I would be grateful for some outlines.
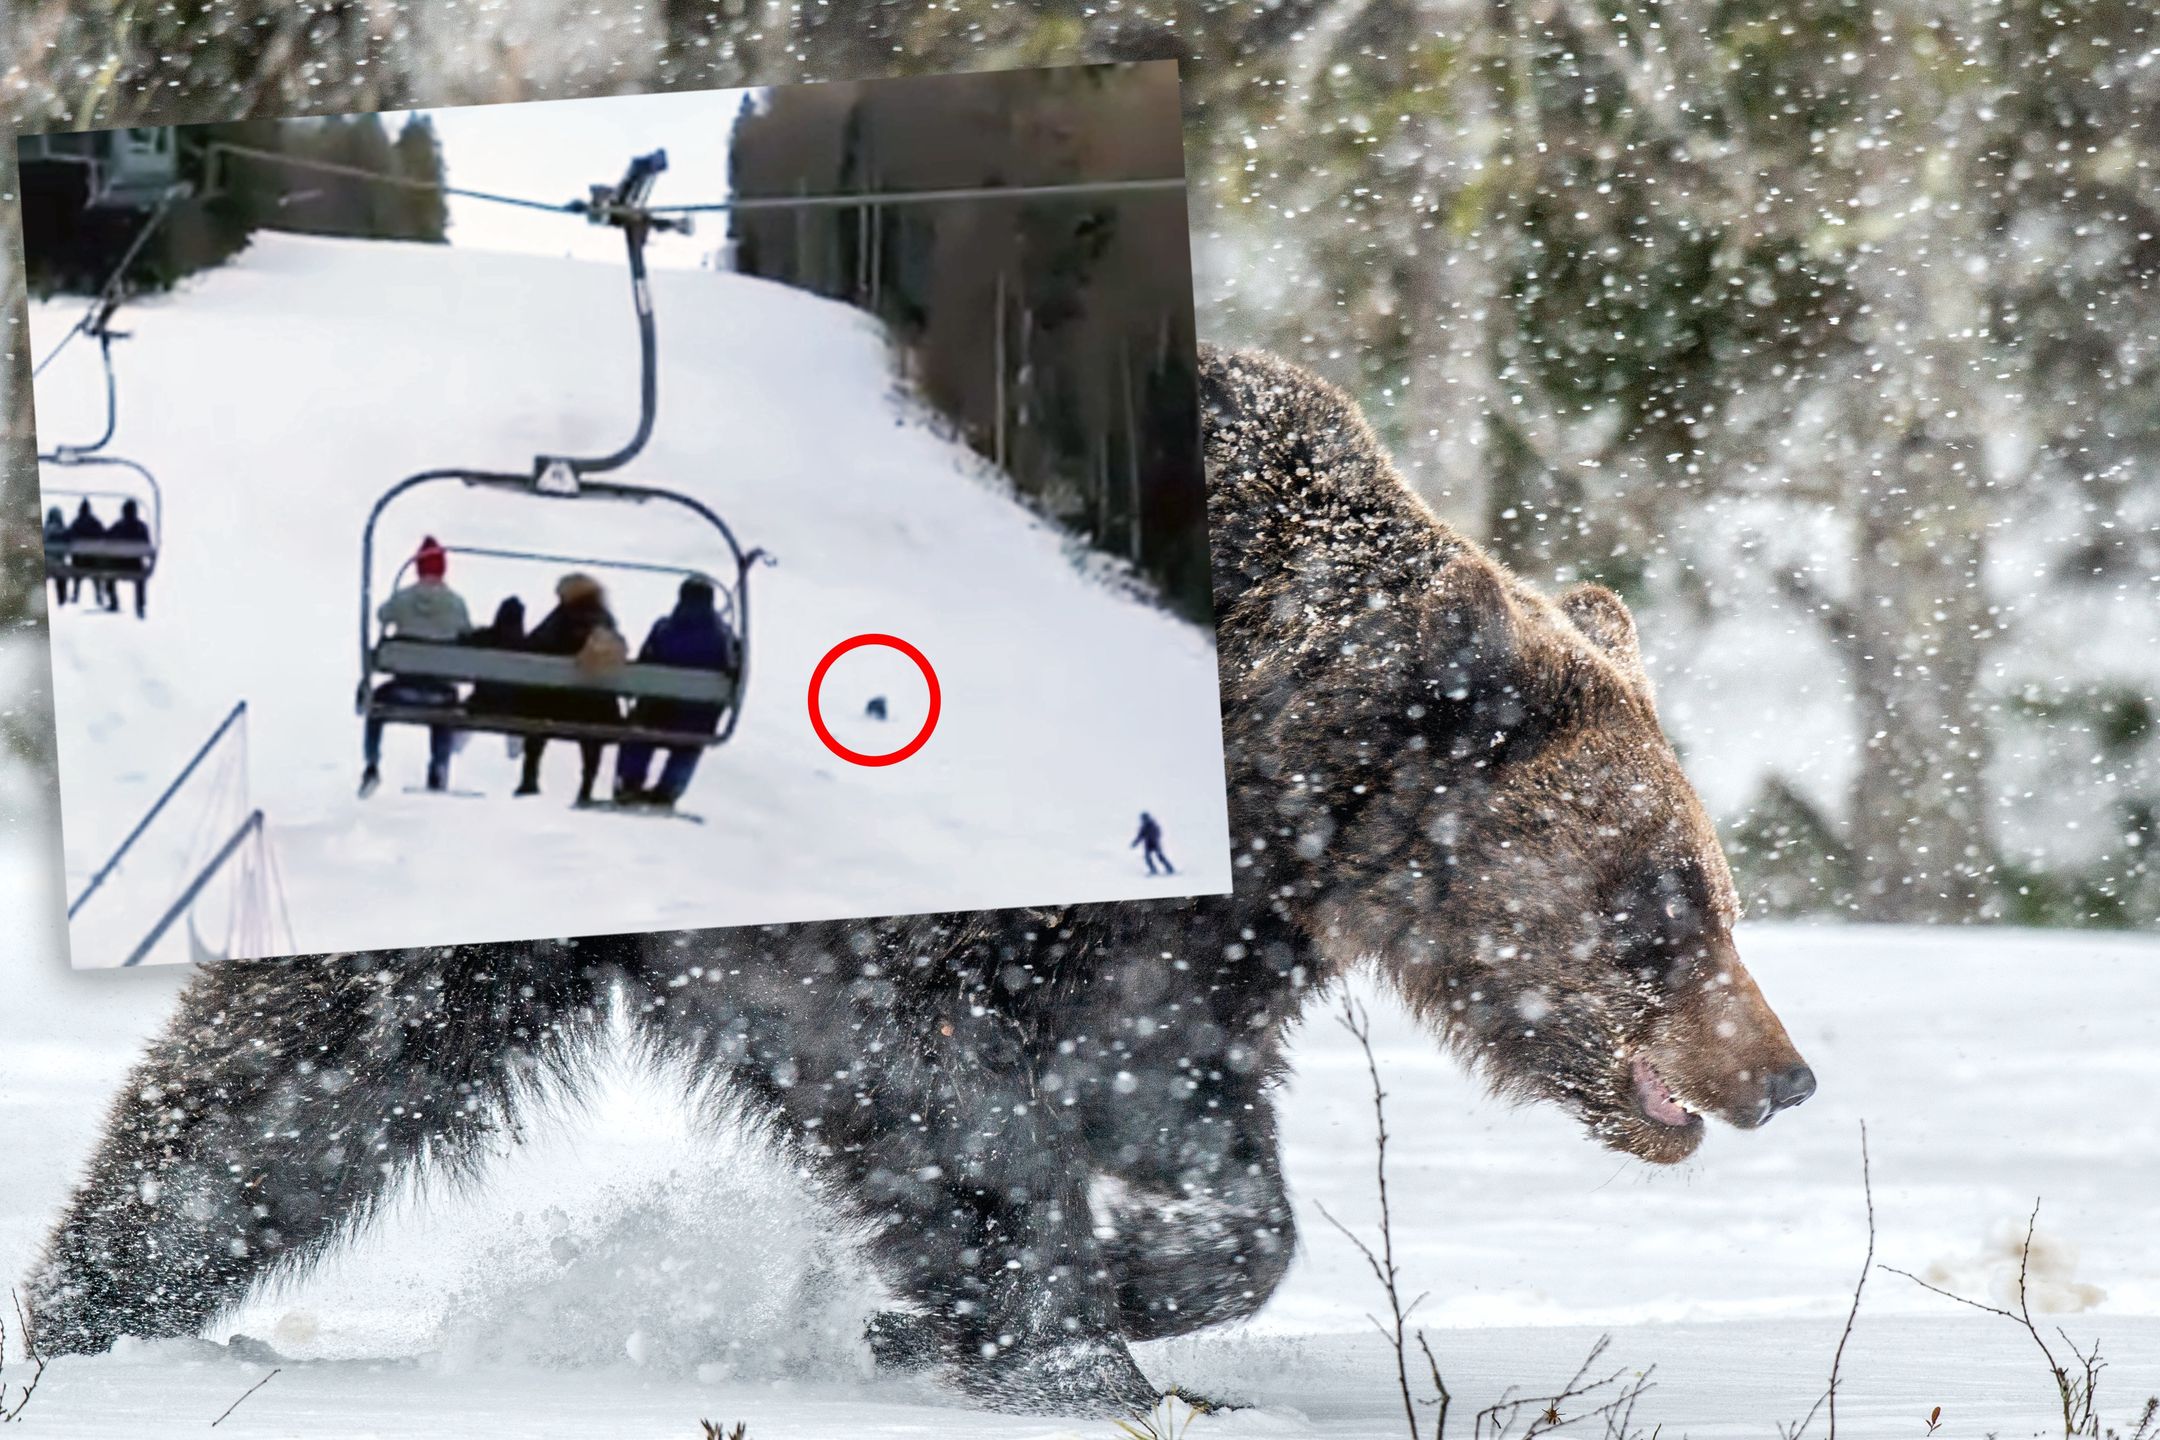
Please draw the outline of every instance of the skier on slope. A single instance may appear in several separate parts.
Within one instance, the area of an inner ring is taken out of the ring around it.
[[[152,539],[148,526],[140,517],[138,503],[131,498],[123,502],[121,516],[107,531],[107,539],[149,545]],[[147,561],[142,558],[114,559],[112,566],[116,576],[128,579],[135,589],[135,612],[138,619],[145,618],[145,609],[147,577],[144,573]],[[116,608],[119,578],[107,582],[112,598],[109,608]]]
[[[1162,874],[1175,874],[1174,869],[1161,845],[1162,831],[1158,822],[1147,812],[1141,812],[1138,832],[1128,848],[1145,846],[1144,855],[1149,875],[1157,874],[1156,864],[1160,859]]]
[[[678,667],[732,673],[736,670],[735,640],[718,618],[713,584],[697,576],[683,581],[675,610],[656,622],[638,656],[638,661]],[[617,804],[642,804],[671,809],[686,790],[703,752],[700,746],[670,747],[657,786],[647,789],[646,778],[655,748],[649,743],[630,741],[620,746],[615,795]],[[710,735],[717,732],[723,713],[722,707],[653,697],[638,699],[630,715],[631,723],[651,728]]]
[[[378,608],[377,617],[391,637],[424,641],[459,642],[473,629],[465,603],[446,583],[447,554],[433,536],[426,536],[414,558],[415,582],[395,592]],[[457,688],[452,682],[420,677],[394,676],[375,691],[375,698],[388,703],[449,709],[457,704]],[[431,725],[427,789],[445,791],[457,732],[448,725]],[[378,787],[383,720],[369,718],[364,733],[364,768],[359,793],[365,799]]]

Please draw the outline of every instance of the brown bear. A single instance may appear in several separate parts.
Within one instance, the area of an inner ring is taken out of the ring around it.
[[[1205,350],[1201,366],[1235,889],[1225,897],[207,965],[115,1101],[104,1136],[28,1284],[39,1342],[51,1353],[101,1350],[119,1336],[193,1333],[268,1273],[307,1264],[353,1226],[409,1166],[458,1167],[505,1130],[541,1081],[575,1079],[619,993],[651,1058],[726,1113],[750,1118],[815,1175],[901,1303],[871,1324],[872,1351],[890,1366],[929,1366],[985,1404],[1066,1412],[1143,1408],[1156,1398],[1127,1345],[1252,1315],[1282,1278],[1294,1244],[1272,1109],[1289,1030],[1314,998],[1359,963],[1372,964],[1440,1040],[1503,1092],[1564,1106],[1604,1145],[1661,1164],[1695,1152],[1707,1114],[1749,1128],[1812,1093],[1815,1081],[1733,951],[1734,889],[1713,831],[1660,729],[1626,608],[1592,585],[1543,597],[1436,520],[1405,487],[1351,403],[1283,361]]]

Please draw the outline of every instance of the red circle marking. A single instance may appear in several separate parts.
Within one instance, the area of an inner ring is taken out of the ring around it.
[[[811,724],[820,741],[835,755],[857,765],[875,767],[896,764],[916,754],[930,738],[941,713],[941,690],[935,671],[923,653],[909,642],[891,635],[872,633],[853,636],[829,650],[816,667],[809,682],[808,707]],[[919,732],[899,749],[881,754],[868,754],[845,747],[832,734],[822,718],[819,701],[822,685],[831,667],[840,658],[853,650],[873,646],[895,649],[913,661],[926,681],[929,698],[928,714]]]

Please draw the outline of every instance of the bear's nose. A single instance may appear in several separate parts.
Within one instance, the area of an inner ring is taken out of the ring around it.
[[[1815,1093],[1818,1084],[1812,1071],[1806,1064],[1802,1063],[1767,1077],[1765,1085],[1765,1119],[1779,1111],[1801,1104]]]

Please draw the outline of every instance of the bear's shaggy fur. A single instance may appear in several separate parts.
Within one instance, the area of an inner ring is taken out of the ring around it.
[[[1438,1037],[1504,1092],[1563,1105],[1602,1143],[1653,1162],[1679,1161],[1699,1144],[1702,1113],[1753,1127],[1814,1083],[1732,950],[1733,888],[1714,834],[1659,728],[1626,608],[1595,586],[1544,598],[1437,521],[1405,488],[1355,409],[1335,390],[1273,358],[1206,351],[1201,363],[1236,891],[1230,897],[212,965],[196,975],[171,1022],[115,1099],[103,1139],[29,1283],[38,1340],[49,1353],[101,1350],[118,1336],[192,1333],[272,1269],[306,1264],[365,1214],[406,1167],[458,1163],[507,1127],[539,1081],[574,1075],[619,984],[650,1056],[788,1145],[865,1235],[868,1256],[904,1304],[872,1325],[871,1344],[886,1363],[931,1365],[986,1403],[1057,1410],[1145,1407],[1155,1397],[1126,1345],[1252,1315],[1283,1277],[1294,1245],[1271,1108],[1288,1032],[1315,992],[1369,960]]]

